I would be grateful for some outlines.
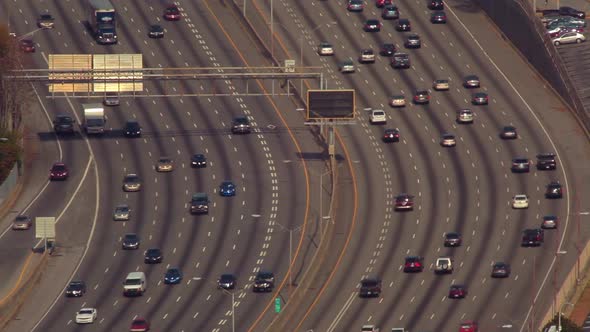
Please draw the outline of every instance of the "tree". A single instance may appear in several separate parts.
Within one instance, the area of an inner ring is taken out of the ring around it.
[[[561,332],[583,332],[583,329],[575,324],[573,321],[566,317],[562,314],[561,321],[561,328],[562,326]],[[545,326],[542,331],[544,331],[551,326],[558,326],[558,315],[556,314],[554,318],[548,323]]]

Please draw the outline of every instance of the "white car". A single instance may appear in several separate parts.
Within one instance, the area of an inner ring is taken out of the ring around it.
[[[405,97],[402,95],[395,95],[390,98],[390,100],[389,105],[392,107],[404,107],[406,104]]]
[[[318,54],[322,56],[329,56],[334,55],[334,49],[331,44],[324,42],[322,42],[318,47]]]
[[[92,323],[96,320],[97,316],[97,309],[93,308],[82,308],[76,313],[75,322],[78,324],[88,324]]]
[[[354,64],[352,60],[345,60],[339,64],[339,71],[343,73],[351,73],[355,72],[355,68]]]
[[[116,221],[128,221],[130,218],[130,211],[131,211],[128,205],[126,204],[122,204],[115,207],[113,215],[113,219]]]
[[[527,195],[523,194],[518,194],[513,197],[512,202],[512,208],[517,209],[524,209],[528,208],[529,204],[529,200]]]
[[[552,42],[557,46],[561,44],[578,43],[585,41],[585,36],[582,34],[578,32],[569,32],[562,34],[562,35],[552,39]]]
[[[361,332],[379,332],[379,328],[378,328],[373,325],[363,325],[361,329]]]
[[[449,81],[445,79],[438,79],[440,80],[435,80],[433,83],[433,89],[437,91],[444,91],[449,90]]]
[[[446,133],[441,136],[441,143],[440,141],[441,146],[446,147],[454,147],[456,144],[456,140],[454,135],[447,133]]]
[[[457,112],[457,117],[456,119],[458,123],[473,123],[474,119],[474,117],[473,112],[469,109],[462,109]]]
[[[370,115],[369,118],[371,124],[384,124],[387,122],[386,113],[382,110],[372,110]]]

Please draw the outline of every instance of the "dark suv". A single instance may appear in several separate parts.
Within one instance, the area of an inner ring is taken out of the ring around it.
[[[556,158],[555,160],[556,155],[553,153],[542,153],[537,155],[537,169],[542,170],[555,170],[556,168]]]
[[[511,171],[514,173],[521,173],[523,172],[528,173],[530,170],[530,163],[529,159],[525,158],[514,158],[512,161]]]
[[[562,188],[561,184],[557,181],[552,181],[547,185],[545,194],[546,198],[553,199],[558,198],[562,198],[563,194],[562,193]]]
[[[424,258],[420,256],[409,256],[405,258],[404,269],[403,269],[405,273],[414,272],[422,272],[424,268]]]
[[[240,116],[233,119],[231,130],[233,134],[247,134],[251,132],[250,122],[247,117],[243,116]]]
[[[544,241],[544,233],[543,229],[525,229],[523,232],[522,242],[522,246],[524,247],[535,246],[540,246]]]
[[[430,100],[430,98],[429,94],[427,90],[416,90],[413,100],[415,104],[428,104]]]
[[[157,248],[150,248],[145,252],[144,257],[144,263],[149,264],[161,263],[163,259],[163,255],[161,250]]]
[[[274,275],[272,272],[268,272],[260,271],[256,276],[253,287],[253,291],[256,292],[272,292],[272,291],[274,287],[274,282],[275,280]]]
[[[73,134],[74,132],[74,122],[73,118],[67,115],[63,114],[58,114],[53,121],[54,129],[57,134]]]
[[[124,135],[127,137],[140,137],[141,135],[141,127],[137,121],[133,120],[128,120],[130,121],[127,121],[123,130],[124,130]]]
[[[84,282],[82,281],[71,281],[68,285],[66,289],[65,295],[68,297],[79,297],[83,296],[86,291],[86,286]]]
[[[376,278],[367,278],[362,280],[361,281],[361,285],[359,293],[360,298],[369,297],[379,297],[381,292],[381,280]]]
[[[395,53],[391,61],[391,65],[394,69],[405,68],[403,69],[410,68],[411,63],[408,54],[404,53]]]

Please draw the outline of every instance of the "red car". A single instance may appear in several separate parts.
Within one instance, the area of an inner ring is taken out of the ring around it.
[[[144,332],[149,330],[150,328],[149,322],[146,319],[142,318],[135,318],[131,324],[130,331],[133,332]]]
[[[476,322],[472,321],[467,321],[460,324],[459,332],[478,332],[478,325]]]
[[[424,268],[424,258],[421,256],[409,256],[405,258],[404,267],[403,272],[408,273],[422,272]]]
[[[413,200],[414,196],[407,194],[403,193],[395,197],[394,209],[397,211],[402,210],[413,210]]]
[[[68,177],[69,173],[67,167],[64,163],[60,162],[55,162],[50,170],[50,180],[66,180]]]
[[[385,6],[385,5],[389,5],[393,4],[393,1],[391,0],[376,0],[376,6],[379,8],[381,8]]]
[[[164,14],[164,18],[169,21],[179,21],[181,17],[181,15],[180,11],[176,5],[170,5],[165,9]]]
[[[456,299],[461,299],[466,297],[467,295],[467,290],[465,286],[463,285],[451,285],[449,292],[449,298]]]
[[[20,40],[20,50],[26,53],[31,53],[35,52],[35,47],[34,42],[30,39],[22,39],[24,40]]]

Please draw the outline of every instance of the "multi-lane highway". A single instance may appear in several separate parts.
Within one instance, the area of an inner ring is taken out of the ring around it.
[[[231,329],[231,296],[216,289],[216,278],[225,271],[238,275],[238,290],[234,291],[237,331],[357,331],[364,324],[373,324],[385,330],[400,326],[409,330],[456,331],[461,321],[476,320],[484,331],[508,324],[521,331],[551,306],[553,288],[574,263],[577,245],[586,241],[587,227],[578,226],[579,198],[587,194],[581,180],[588,177],[588,146],[580,129],[559,100],[496,32],[482,14],[463,3],[447,2],[447,25],[432,25],[426,3],[419,1],[398,3],[402,17],[409,19],[424,43],[421,49],[404,50],[404,34],[394,30],[394,21],[385,21],[380,33],[363,32],[364,20],[381,16],[371,0],[362,13],[347,12],[344,1],[274,2],[276,42],[272,46],[309,65],[321,66],[331,88],[354,88],[357,93],[357,125],[338,128],[340,175],[337,210],[334,215],[330,253],[315,278],[302,301],[287,306],[280,316],[269,310],[275,297],[289,301],[286,273],[289,265],[289,229],[295,233],[294,249],[297,258],[314,222],[324,216],[310,187],[327,174],[322,161],[304,156],[319,156],[321,149],[289,98],[261,96],[187,96],[196,93],[245,91],[245,81],[192,82],[146,82],[146,94],[122,98],[120,106],[107,108],[108,132],[101,138],[56,139],[47,128],[40,130],[39,138],[60,143],[53,159],[66,161],[72,173],[68,181],[49,184],[27,213],[32,216],[59,216],[58,240],[80,263],[49,291],[57,295],[34,328],[39,331],[68,330],[125,330],[136,315],[148,318],[154,331],[223,331]],[[143,53],[144,67],[217,67],[262,66],[271,64],[228,4],[216,1],[178,2],[183,18],[175,23],[162,20],[165,3],[117,2],[119,45],[97,46],[81,23],[88,19],[84,2],[22,2],[9,9],[11,26],[19,36],[35,30],[34,17],[48,9],[56,19],[56,28],[33,33],[38,52],[27,55],[33,67],[46,68],[47,54],[106,53]],[[378,49],[387,41],[409,53],[413,65],[408,70],[392,70],[388,58],[379,56],[375,64],[357,64],[361,48]],[[539,152],[557,152],[558,170],[511,174],[511,159],[522,156],[534,160]],[[545,214],[556,214],[561,220],[557,230],[547,230],[541,248],[520,248],[521,231],[539,226]],[[36,86],[49,118],[61,111],[80,116],[84,98],[45,99],[46,87]],[[143,297],[123,298],[121,285],[128,272],[146,271],[148,288]],[[254,276],[260,269],[275,272],[279,294],[253,294],[251,288]],[[471,91],[461,86],[464,75],[477,74],[491,102],[486,106],[471,106]],[[376,299],[359,299],[358,282],[368,275],[383,279],[383,293]],[[2,248],[28,250],[34,242],[32,232],[8,232],[0,241]],[[187,205],[193,192],[208,192],[212,204],[208,216],[190,216]],[[231,135],[229,127],[233,116],[248,115],[256,130],[250,135]],[[87,283],[89,291],[81,298],[64,298],[62,292],[70,276]],[[393,212],[393,198],[402,191],[416,196],[413,212]],[[402,265],[407,255],[425,256],[426,270],[417,274],[403,274]],[[98,308],[98,318],[92,326],[77,326],[73,314],[82,307]],[[455,267],[452,275],[435,276],[432,267],[437,256],[452,256]],[[123,175],[136,172],[144,181],[140,193],[122,192]],[[385,126],[369,126],[365,107],[385,109],[389,120]],[[564,186],[565,198],[558,200],[544,199],[545,184],[558,179]],[[502,260],[513,265],[509,279],[490,279],[491,264]],[[136,119],[143,127],[142,138],[124,138],[121,129],[127,119]],[[137,233],[142,240],[138,251],[122,251],[120,242],[125,233]],[[162,278],[168,267],[180,267],[185,277],[179,285],[164,285]],[[143,251],[149,248],[161,248],[165,257],[160,265],[143,264]],[[125,203],[132,207],[131,219],[123,223],[111,220],[114,206]],[[511,210],[510,199],[517,193],[527,193],[532,201],[528,210]],[[443,247],[444,233],[451,231],[463,233],[463,246],[451,249]],[[463,300],[445,298],[452,283],[466,284],[470,294]],[[175,170],[170,173],[157,173],[153,166],[162,155],[175,159]],[[457,125],[454,112],[467,107],[475,112],[474,124]],[[238,184],[236,197],[220,197],[217,188],[224,179]],[[384,128],[399,128],[401,142],[386,145],[380,140]],[[421,106],[410,103],[415,89],[430,89],[430,104]],[[269,18],[270,1],[251,1],[247,10]],[[501,140],[498,135],[504,125],[515,125],[520,136],[516,141]],[[335,57],[319,57],[315,46],[324,40],[335,46]],[[336,64],[348,58],[353,59],[358,71],[348,75],[339,74]],[[194,170],[189,164],[191,154],[205,153],[208,167]],[[392,94],[404,94],[409,104],[401,110],[387,106]],[[438,142],[445,131],[457,136],[457,147],[443,149]],[[149,24],[161,24],[166,36],[158,41],[147,37]],[[449,79],[450,91],[431,91],[434,79]],[[270,83],[248,82],[249,91],[270,92]],[[300,259],[302,272],[310,260]]]

